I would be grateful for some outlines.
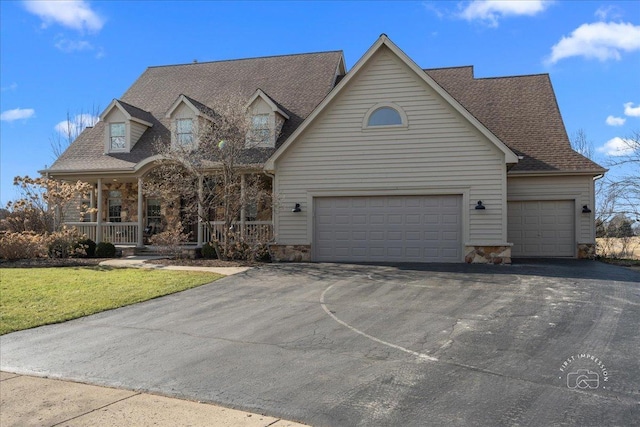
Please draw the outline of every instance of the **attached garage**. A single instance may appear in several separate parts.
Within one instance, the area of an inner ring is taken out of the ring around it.
[[[436,196],[375,196],[353,197],[322,197],[314,199],[314,233],[313,260],[327,262],[462,262],[462,220],[461,215],[462,195],[438,195]]]
[[[541,200],[536,201],[508,201],[508,240],[513,243],[512,252],[512,257],[574,257],[576,245],[575,236],[575,202],[571,200]]]

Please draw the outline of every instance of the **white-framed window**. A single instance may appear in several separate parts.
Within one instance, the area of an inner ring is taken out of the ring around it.
[[[390,129],[404,128],[408,128],[408,120],[406,114],[403,109],[394,103],[388,102],[383,102],[372,106],[364,116],[362,126],[363,130],[371,129],[369,130],[392,128]]]
[[[147,200],[146,205],[146,223],[147,229],[149,234],[157,233],[161,231],[161,204],[159,199],[152,198]]]
[[[110,150],[122,150],[126,148],[125,128],[125,123],[110,123],[109,127],[110,129]]]
[[[176,119],[176,140],[178,145],[189,145],[193,143],[193,121],[190,117],[185,119]]]
[[[270,114],[256,114],[252,116],[251,127],[251,141],[256,144],[261,145],[266,145],[270,143],[270,131],[269,122]]]
[[[402,125],[402,119],[398,111],[390,107],[380,107],[372,112],[372,113],[369,117],[367,125],[368,127],[375,126],[385,126]]]
[[[122,210],[122,195],[121,191],[113,190],[109,191],[108,204],[108,222],[122,222],[121,212]]]

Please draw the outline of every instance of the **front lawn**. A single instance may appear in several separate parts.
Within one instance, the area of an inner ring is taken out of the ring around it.
[[[103,267],[24,268],[0,268],[0,335],[47,324],[56,323],[132,304],[206,284],[223,277],[219,274],[187,271],[165,271]]]

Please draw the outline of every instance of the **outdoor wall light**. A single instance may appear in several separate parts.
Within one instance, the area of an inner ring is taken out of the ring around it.
[[[583,205],[582,209],[582,213],[590,213],[592,212],[591,209],[588,208],[588,205]]]
[[[484,210],[487,208],[483,205],[482,201],[478,201],[476,206],[475,207],[476,210]]]
[[[292,212],[296,213],[301,212],[301,208],[300,203],[296,203],[294,209],[293,207]]]

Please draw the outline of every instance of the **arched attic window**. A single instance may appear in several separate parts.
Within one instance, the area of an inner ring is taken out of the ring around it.
[[[363,129],[374,129],[391,127],[395,128],[400,127],[407,127],[408,125],[406,114],[404,112],[400,107],[392,103],[381,103],[373,106],[365,115],[363,122]]]

